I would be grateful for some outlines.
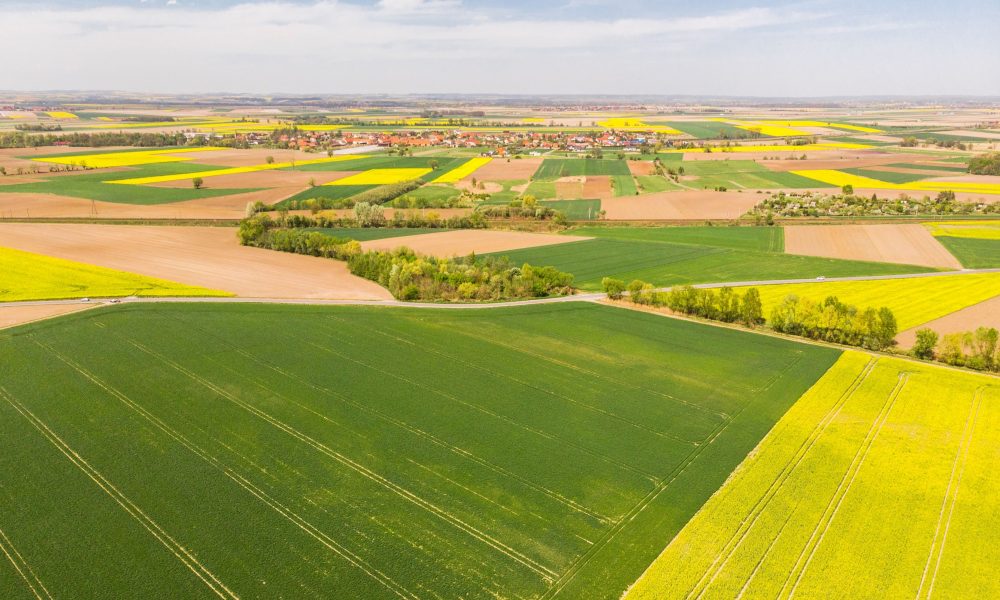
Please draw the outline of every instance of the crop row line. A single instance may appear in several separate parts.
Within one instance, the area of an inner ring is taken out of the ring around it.
[[[89,478],[179,560],[220,598],[238,600],[239,596],[231,590],[206,567],[184,546],[178,542],[125,494],[80,455],[22,403],[16,399],[4,388],[0,386],[0,396],[19,413],[60,452],[75,466]]]
[[[36,343],[46,349],[58,359],[111,396],[115,398],[179,444],[228,477],[239,486],[312,537],[321,544],[401,597],[415,599],[416,595],[410,592],[386,575],[370,565],[362,558],[283,504],[258,486],[223,463],[180,432],[171,427],[161,419],[120,391],[108,384],[76,362],[48,346],[36,341]]]
[[[547,581],[557,574],[548,568],[439,507],[356,461],[333,449],[262,410],[240,399],[217,385],[164,356],[133,340],[127,340],[128,342],[196,382],[271,425],[377,484],[453,526],[535,572]]]
[[[52,599],[52,596],[47,589],[44,584],[2,529],[0,529],[0,550],[12,565],[31,592],[38,600]]]
[[[772,501],[829,426],[837,417],[843,408],[872,372],[878,361],[874,356],[855,377],[837,400],[818,423],[814,427],[758,499],[719,553],[692,589],[688,591],[686,598],[701,598],[724,569],[748,536]],[[743,587],[749,585],[749,578]]]

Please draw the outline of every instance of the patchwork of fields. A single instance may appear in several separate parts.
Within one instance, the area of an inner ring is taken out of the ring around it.
[[[995,516],[1000,509],[995,490],[996,447],[1000,441],[1000,384],[994,378],[849,351],[782,419],[727,482],[682,531],[625,597],[629,600],[671,598],[751,598],[828,597],[831,591],[848,598],[986,598],[1000,594],[994,568],[1000,558]]]
[[[833,350],[611,308],[584,304],[481,311],[418,311],[402,309],[290,307],[258,305],[135,305],[87,312],[0,333],[0,435],[14,442],[0,456],[0,479],[8,483],[0,502],[4,549],[16,549],[17,563],[0,563],[0,596],[19,597],[26,589],[15,567],[53,595],[194,596],[252,597],[287,590],[348,597],[513,597],[618,598],[788,408],[838,357]]]

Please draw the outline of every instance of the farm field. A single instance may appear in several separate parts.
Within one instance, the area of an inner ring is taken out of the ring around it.
[[[463,256],[473,253],[480,254],[501,252],[510,250],[571,243],[587,239],[579,236],[490,230],[432,230],[435,232],[415,235],[404,234],[402,237],[372,238],[361,243],[363,250],[391,250],[403,246],[407,247],[420,254],[442,257]]]
[[[631,176],[627,162],[622,160],[602,159],[550,159],[546,158],[532,177],[537,181],[552,181],[561,177],[576,176]]]
[[[993,574],[1000,539],[992,517],[998,509],[995,477],[995,450],[1000,440],[1000,388],[996,378],[848,351],[834,367],[788,411],[755,451],[670,544],[625,597],[629,600],[661,598],[824,597],[832,590],[849,598],[993,597],[1000,594],[1000,586]]]
[[[1000,273],[974,273],[884,280],[817,282],[758,286],[766,317],[772,308],[790,294],[820,302],[829,296],[835,296],[842,302],[860,307],[889,307],[895,315],[900,330],[908,329],[994,297],[1000,294]]]
[[[750,235],[729,238],[730,247],[716,245],[727,241],[725,233],[696,231],[691,234],[671,234],[664,228],[663,239],[656,239],[659,234],[646,232],[640,227],[632,238],[611,228],[606,232],[599,228],[578,231],[601,236],[596,239],[555,246],[503,252],[515,263],[527,263],[540,266],[552,266],[575,275],[575,285],[583,289],[598,290],[602,277],[614,277],[626,280],[639,279],[658,286],[665,286],[700,283],[812,278],[817,276],[878,275],[930,271],[925,267],[830,259],[748,249],[748,245],[772,243],[770,237],[753,239]],[[672,235],[684,242],[667,241]],[[704,245],[692,243],[704,239]],[[720,227],[720,232],[730,231]]]
[[[726,227],[704,226],[662,227],[608,227],[580,227],[572,229],[571,233],[575,235],[626,240],[666,242],[769,252],[782,252],[784,248],[784,227]]]
[[[766,189],[795,188],[817,188],[817,181],[790,173],[771,171],[754,160],[716,160],[712,161],[687,161],[683,163],[685,172],[684,185],[700,188],[709,188],[724,187],[728,189]]]
[[[967,306],[938,318],[921,324],[902,331],[896,336],[896,340],[900,347],[906,349],[912,348],[916,340],[916,332],[920,329],[926,328],[935,331],[941,337],[951,333],[963,333],[975,331],[979,327],[993,328],[1000,330],[1000,294],[987,300]]]
[[[0,239],[6,247],[172,281],[224,291],[238,296],[258,298],[278,298],[384,300],[392,298],[385,289],[372,282],[350,274],[344,262],[238,245],[235,227],[202,227],[28,223],[0,223]]]
[[[932,235],[958,259],[965,268],[1000,268],[1000,221],[992,220],[934,222],[926,224]]]
[[[17,549],[17,563],[51,594],[255,597],[297,588],[355,597],[494,597],[618,598],[783,414],[839,357],[835,350],[592,304],[554,305],[483,311],[436,311],[355,307],[160,304],[97,309],[0,333],[0,349],[9,359],[0,364],[0,434],[12,442],[0,457],[0,479],[8,483],[0,500],[4,547]],[[0,596],[27,591],[9,563],[2,564]]]
[[[940,238],[933,237],[924,226],[919,224],[883,225],[830,225],[785,226],[785,248],[788,253],[846,259],[919,265],[944,269],[961,269],[963,265],[940,242]]]
[[[0,302],[96,297],[103,298],[133,296],[147,297],[166,296],[188,297],[207,296],[228,296],[228,293],[101,267],[0,246]]]

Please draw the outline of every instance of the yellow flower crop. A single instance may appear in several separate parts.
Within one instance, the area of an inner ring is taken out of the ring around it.
[[[612,129],[632,131],[651,131],[673,135],[682,135],[682,132],[666,125],[648,124],[639,119],[631,118],[610,118],[596,123],[602,127]]]
[[[995,378],[911,361],[846,351],[829,371],[799,399],[628,591],[625,600],[676,598],[815,598],[834,597],[930,598],[929,589],[942,598],[984,598],[1000,596],[1000,583],[983,552],[1000,544],[1000,532],[991,521],[1000,511],[1000,495],[995,475],[996,449],[1000,444],[1000,389]]]
[[[230,293],[177,283],[127,272],[11,249],[0,247],[0,302],[98,297],[151,296],[230,296]]]
[[[68,156],[55,156],[34,158],[35,161],[67,165],[84,166],[91,168],[104,168],[147,165],[152,164],[187,161],[193,158],[187,154],[215,150],[220,150],[224,148],[210,147],[201,147],[179,148],[142,151],[102,153]]]
[[[950,221],[925,223],[933,236],[943,236],[978,239],[1000,240],[1000,220],[971,220],[967,221]]]
[[[455,183],[467,177],[483,166],[489,163],[493,159],[486,157],[473,158],[459,166],[445,173],[434,180],[433,183]]]
[[[885,306],[893,311],[901,331],[920,325],[972,305],[1000,295],[1000,273],[975,273],[943,276],[931,276],[881,280],[816,282],[757,286],[764,308],[765,317],[769,316],[773,307],[782,302],[786,296],[793,294],[799,297],[821,302],[828,296],[835,296],[842,302],[862,308],[870,307],[877,308]],[[742,292],[747,288],[736,288]]]
[[[291,162],[280,162],[239,167],[216,169],[197,172],[114,180],[105,182],[115,184],[139,185],[204,178],[286,168],[316,164],[352,160],[356,160],[363,157],[355,155],[337,156]]]
[[[341,179],[329,182],[323,185],[332,186],[357,185],[384,185],[398,183],[417,179],[433,171],[429,168],[388,168],[386,169],[373,169],[366,171]]]
[[[49,116],[55,119],[78,119],[78,116],[72,113],[61,111],[51,111],[46,113]]]
[[[871,188],[910,191],[920,191],[929,192],[948,191],[987,194],[1000,194],[1000,184],[992,183],[932,181],[918,181],[900,184],[892,183],[835,170],[799,170],[792,173],[838,187],[850,185],[856,188]]]

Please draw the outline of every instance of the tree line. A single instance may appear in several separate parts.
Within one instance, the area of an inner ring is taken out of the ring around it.
[[[860,308],[846,304],[831,296],[818,303],[808,299],[790,295],[773,308],[768,319],[764,318],[761,298],[757,288],[750,288],[742,294],[732,288],[702,289],[685,286],[674,288],[669,291],[658,291],[650,284],[636,279],[627,285],[621,279],[605,278],[601,282],[610,299],[621,299],[627,291],[630,301],[637,304],[668,308],[675,312],[723,322],[740,323],[751,328],[764,325],[777,332],[830,342],[883,351],[894,345],[898,327],[892,311],[887,308]]]
[[[972,331],[948,333],[942,338],[936,332],[928,328],[923,328],[916,331],[916,341],[910,352],[916,357],[929,360],[936,360],[947,364],[985,371],[1000,371],[1000,361],[997,357],[1000,334],[996,328],[988,327],[979,327]]]

